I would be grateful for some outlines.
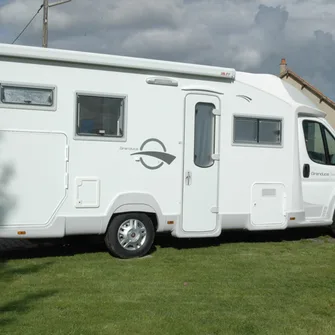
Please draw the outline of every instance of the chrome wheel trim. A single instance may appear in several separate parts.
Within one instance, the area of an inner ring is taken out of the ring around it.
[[[133,251],[137,250],[141,248],[145,242],[147,237],[147,231],[145,226],[140,220],[136,219],[130,219],[123,222],[120,226],[117,233],[118,242],[124,249],[129,251]]]

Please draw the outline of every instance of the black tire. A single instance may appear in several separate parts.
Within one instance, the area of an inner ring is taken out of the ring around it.
[[[107,229],[105,236],[105,243],[107,248],[111,255],[120,258],[125,259],[143,257],[148,253],[151,248],[154,241],[155,231],[153,223],[151,219],[144,213],[126,213],[115,216],[110,223]],[[118,231],[121,225],[128,221],[133,219],[138,220],[143,225],[146,232],[146,237],[144,243],[138,249],[134,250],[129,250],[124,248],[120,243],[118,239]]]
[[[335,214],[334,212],[333,218],[333,222],[331,226],[330,227],[330,231],[332,236],[335,237]]]

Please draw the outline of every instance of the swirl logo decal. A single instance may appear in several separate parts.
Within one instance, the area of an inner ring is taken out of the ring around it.
[[[135,155],[142,156],[139,160],[142,165],[148,169],[152,170],[159,169],[165,163],[169,165],[175,160],[175,156],[168,153],[164,144],[159,139],[151,138],[142,143],[140,149],[141,150],[130,155],[135,156]]]

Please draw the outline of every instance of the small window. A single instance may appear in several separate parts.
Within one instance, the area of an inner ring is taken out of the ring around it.
[[[212,112],[215,107],[213,104],[207,103],[197,103],[195,109],[195,116],[194,153],[194,163],[199,167],[205,168],[213,165],[212,155],[214,151],[214,116]]]
[[[255,144],[277,145],[281,145],[281,120],[265,119],[252,118],[242,117],[234,117],[234,143]]]
[[[2,85],[1,86],[1,102],[5,104],[33,105],[34,106],[47,106],[49,107],[53,105],[53,89],[39,88]]]
[[[100,96],[78,95],[77,98],[78,105],[77,106],[77,134],[85,136],[94,136],[117,137],[123,137],[124,131],[124,98],[110,97]]]

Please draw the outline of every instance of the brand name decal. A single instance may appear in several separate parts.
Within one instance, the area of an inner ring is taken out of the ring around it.
[[[326,177],[335,176],[335,173],[321,172],[311,172],[311,176],[315,176]]]

